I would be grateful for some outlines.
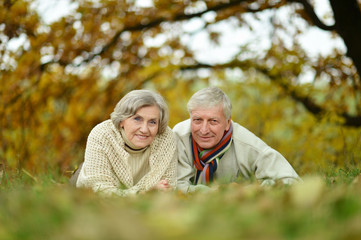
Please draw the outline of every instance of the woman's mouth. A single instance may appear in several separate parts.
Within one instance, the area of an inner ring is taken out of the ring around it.
[[[149,137],[146,135],[140,135],[136,134],[135,136],[140,139],[143,140],[147,139]]]

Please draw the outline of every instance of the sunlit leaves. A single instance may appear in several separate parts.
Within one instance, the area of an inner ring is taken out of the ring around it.
[[[2,0],[0,3],[1,8],[0,17],[0,22],[5,25],[4,33],[11,38],[18,37],[21,33],[25,33],[28,35],[33,35],[34,32],[39,20],[36,13],[32,12],[27,1],[8,1]]]
[[[338,52],[328,57],[310,59],[297,43],[297,35],[301,33],[305,23],[294,32],[286,32],[289,28],[273,18],[268,19],[276,28],[271,38],[273,45],[260,55],[252,47],[258,44],[240,46],[239,56],[227,63],[214,65],[198,63],[189,44],[193,34],[204,29],[214,46],[221,44],[223,32],[213,26],[220,21],[233,26],[253,26],[253,22],[263,20],[258,14],[265,10],[282,8],[288,2],[284,1],[155,1],[148,6],[135,5],[135,1],[77,1],[77,9],[72,13],[46,26],[31,7],[31,1],[1,1],[0,16],[0,63],[1,99],[0,110],[1,126],[0,139],[2,146],[0,162],[12,169],[25,168],[31,172],[40,172],[53,167],[58,167],[63,171],[70,169],[82,161],[87,135],[94,125],[108,118],[118,100],[130,90],[142,88],[154,89],[164,96],[170,107],[170,127],[187,118],[186,102],[194,91],[209,85],[217,85],[226,90],[235,106],[233,117],[280,151],[293,163],[305,171],[316,165],[338,164],[356,162],[359,158],[359,152],[350,150],[357,147],[357,130],[338,128],[332,123],[343,124],[344,120],[339,114],[348,113],[358,115],[360,111],[360,80],[351,61]],[[315,118],[308,114],[302,106],[293,102],[288,95],[314,101],[320,108],[329,109]],[[193,17],[203,22],[197,30],[187,31],[184,22]],[[296,42],[293,46],[281,39],[283,33]],[[302,83],[305,72],[314,79],[307,84]],[[245,12],[256,13],[253,18],[243,17]],[[239,69],[238,75],[230,76],[229,72]],[[290,142],[294,148],[288,148]]]

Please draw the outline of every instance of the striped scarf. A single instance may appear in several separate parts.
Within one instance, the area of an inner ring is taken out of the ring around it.
[[[204,149],[198,146],[191,134],[192,149],[193,161],[197,170],[196,171],[194,184],[207,184],[213,181],[213,175],[217,169],[218,163],[219,165],[219,160],[223,157],[224,153],[230,148],[232,142],[232,138],[233,128],[231,123],[229,130],[224,134],[221,140],[217,145],[217,146],[211,149]]]

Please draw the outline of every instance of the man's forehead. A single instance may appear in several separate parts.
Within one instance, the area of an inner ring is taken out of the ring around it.
[[[191,116],[192,117],[200,117],[215,118],[219,118],[223,116],[223,110],[221,106],[213,106],[215,107],[200,108],[196,108],[190,112]]]
[[[214,105],[201,105],[194,107],[192,111],[216,111],[223,110],[223,105],[221,104],[218,104]]]

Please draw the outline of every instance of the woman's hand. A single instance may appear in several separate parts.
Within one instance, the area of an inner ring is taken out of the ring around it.
[[[172,189],[168,182],[168,180],[164,179],[162,180],[161,180],[151,189],[162,191],[170,191]]]

